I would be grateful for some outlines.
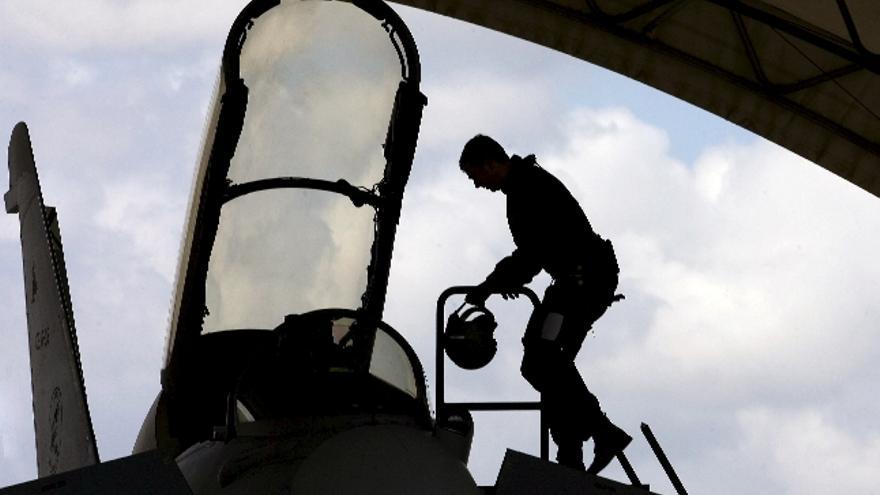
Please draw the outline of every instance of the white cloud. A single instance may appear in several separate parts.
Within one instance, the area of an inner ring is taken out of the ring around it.
[[[167,67],[163,70],[164,79],[168,89],[174,93],[178,93],[189,84],[201,84],[207,81],[213,81],[219,72],[221,55],[219,46],[215,51],[211,52],[209,56],[204,56],[188,65],[175,64]],[[200,114],[204,115],[205,111]]]
[[[17,216],[8,215],[4,215],[0,216],[0,241],[14,241],[19,239],[19,229]]]
[[[174,196],[171,192],[145,177],[130,177],[121,182],[112,183],[103,187],[103,203],[95,214],[95,222],[101,227],[122,236],[131,247],[135,255],[144,259],[149,266],[169,282],[173,279],[177,255],[176,249],[180,240],[183,207],[181,198]]]
[[[15,73],[7,72],[6,68],[0,68],[0,86],[4,89],[0,94],[0,102],[5,106],[19,105],[26,101],[27,87],[24,79]]]
[[[93,69],[87,65],[72,59],[65,59],[56,61],[52,63],[52,71],[55,77],[69,86],[82,86],[91,84],[95,79],[95,74]]]
[[[25,323],[23,288],[21,274],[20,250],[15,242],[0,242],[0,253],[14,253],[16,257],[2,256],[13,261],[0,267],[0,281],[4,282],[0,287],[0,296],[5,302],[0,312],[0,328],[4,328],[4,341],[2,358],[0,362],[0,452],[0,486],[36,476],[36,466],[35,462],[28,343]],[[16,221],[18,216],[7,215]]]
[[[871,493],[876,491],[877,477],[877,467],[880,463],[880,428],[861,436],[855,435],[833,421],[820,411],[791,411],[760,408],[743,411],[737,415],[743,438],[736,455],[748,456],[758,452],[762,453],[763,468],[782,489],[776,493],[802,495],[838,493]]]
[[[1,36],[11,44],[26,42],[62,51],[88,49],[121,50],[133,48],[166,50],[177,47],[182,43],[202,40],[207,37],[223,36],[244,3],[237,1],[209,2],[177,2],[172,0],[119,2],[108,0],[84,0],[72,5],[61,5],[47,0],[38,0],[27,2],[0,2],[0,18],[4,19],[4,32]]]
[[[695,175],[695,185],[698,192],[704,197],[711,202],[717,202],[721,194],[727,185],[730,170],[731,160],[724,159],[723,156],[714,156],[715,152],[709,156],[702,157],[701,162],[696,168]]]
[[[445,75],[444,80],[426,84],[423,91],[428,97],[428,104],[425,109],[419,141],[420,153],[441,149],[460,148],[464,142],[478,132],[495,136],[531,134],[535,132],[535,124],[551,113],[552,100],[549,86],[541,79],[519,79],[499,76],[487,71],[473,71]]]
[[[3,464],[4,468],[0,475],[0,485],[5,486],[11,482],[36,476],[35,463],[36,459],[33,448],[26,450],[25,446],[33,443],[33,436],[29,438],[21,433],[34,429],[32,418],[25,418],[14,416],[10,418],[9,414],[17,412],[9,408],[4,407],[0,419],[0,428],[2,432],[0,436],[0,460]],[[30,398],[25,396],[21,399],[27,400]],[[8,397],[5,393],[4,397]]]

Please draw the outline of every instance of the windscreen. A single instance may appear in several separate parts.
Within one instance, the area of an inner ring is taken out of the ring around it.
[[[410,360],[403,348],[389,335],[383,332],[377,332],[371,357],[369,371],[374,376],[415,398],[418,394],[417,379]]]
[[[314,312],[291,319],[278,332],[278,342],[263,354],[255,356],[238,381],[236,393],[239,404],[239,415],[246,421],[298,416],[372,412],[396,414],[421,413],[424,409],[424,388],[418,386],[422,376],[421,367],[411,349],[399,335],[384,323],[376,327],[376,337],[369,354],[369,374],[358,373],[358,355],[355,351],[356,341],[350,337],[356,326],[356,311],[333,308]]]
[[[336,181],[342,179],[355,186],[371,189],[382,179],[386,165],[383,148],[396,91],[401,78],[401,62],[387,32],[375,18],[346,2],[286,1],[257,18],[246,36],[240,56],[241,74],[248,91],[248,102],[242,131],[227,177],[235,185],[282,177],[299,177]],[[375,211],[370,205],[356,207],[345,194],[297,187],[254,191],[224,203],[206,279],[206,316],[202,332],[236,329],[271,329],[280,324],[285,315],[327,307],[359,308],[366,288],[366,271],[370,261]]]
[[[402,346],[391,335],[381,328],[377,328],[376,336],[370,358],[369,370],[370,374],[413,398],[417,398],[418,394],[417,377],[411,360]],[[355,321],[353,318],[340,318],[334,321],[332,329],[334,343],[340,344],[351,329]],[[347,340],[347,345],[351,345],[351,340]]]

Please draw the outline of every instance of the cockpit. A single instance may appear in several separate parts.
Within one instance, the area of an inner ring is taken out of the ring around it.
[[[413,350],[401,335],[385,323],[378,323],[370,350],[363,352],[358,349],[366,340],[354,338],[358,326],[363,324],[355,310],[331,308],[287,317],[281,325],[271,331],[255,330],[235,330],[202,336],[200,357],[201,367],[194,377],[205,385],[201,390],[199,404],[216,425],[231,421],[242,423],[269,420],[363,414],[405,415],[417,422],[427,422],[427,402],[423,369]]]
[[[359,372],[359,353],[355,352],[355,341],[352,337],[352,328],[357,325],[356,314],[351,310],[329,309],[288,318],[275,332],[275,344],[245,369],[239,380],[236,399],[253,418],[344,413],[355,413],[365,410],[373,412],[413,412],[410,402],[425,398],[421,368],[405,341],[393,329],[383,324],[377,329],[375,340],[369,355],[366,375]]]

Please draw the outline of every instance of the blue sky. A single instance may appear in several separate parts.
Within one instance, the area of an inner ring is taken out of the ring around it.
[[[423,61],[423,91],[429,99],[399,232],[386,313],[387,320],[409,338],[422,360],[433,388],[433,306],[446,286],[478,282],[512,246],[504,219],[503,197],[473,190],[455,162],[463,142],[477,131],[494,135],[513,153],[533,154],[573,190],[599,233],[613,241],[621,262],[621,289],[628,297],[601,319],[578,358],[578,366],[610,415],[634,434],[642,420],[651,424],[691,493],[787,493],[872,492],[880,481],[880,441],[877,362],[880,357],[876,295],[880,290],[880,204],[875,198],[809,162],[701,110],[569,56],[445,18],[397,7],[415,35]],[[102,459],[127,455],[144,413],[155,396],[184,209],[225,34],[242,3],[194,1],[181,8],[172,2],[82,0],[65,12],[42,0],[16,5],[0,2],[0,130],[28,121],[47,202],[59,209],[86,381]],[[7,302],[0,311],[6,341],[0,354],[0,487],[35,476],[20,257],[15,216],[0,218],[0,296]],[[529,309],[525,303],[491,302],[501,321],[499,358],[479,374],[449,371],[451,398],[531,399],[534,395],[518,374],[519,336]],[[493,482],[504,447],[536,452],[538,439],[526,416],[480,417],[471,467],[480,482]],[[637,439],[629,455],[642,477],[660,493],[672,492],[644,441]],[[607,473],[623,480],[618,468]]]

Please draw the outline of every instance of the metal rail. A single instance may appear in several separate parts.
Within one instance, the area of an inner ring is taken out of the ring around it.
[[[549,460],[549,430],[543,410],[542,402],[528,401],[498,402],[483,401],[477,402],[445,402],[445,348],[444,344],[445,312],[446,303],[450,296],[467,294],[476,287],[470,286],[454,286],[443,291],[438,299],[436,315],[436,353],[435,357],[436,367],[436,382],[435,386],[436,396],[437,418],[442,417],[448,407],[460,407],[472,411],[538,411],[540,419],[540,457],[544,460]],[[522,287],[514,293],[525,295],[532,303],[535,308],[540,304],[540,299],[530,288]]]
[[[656,438],[650,428],[646,423],[641,423],[641,430],[671,482],[679,495],[687,495],[687,492]]]

